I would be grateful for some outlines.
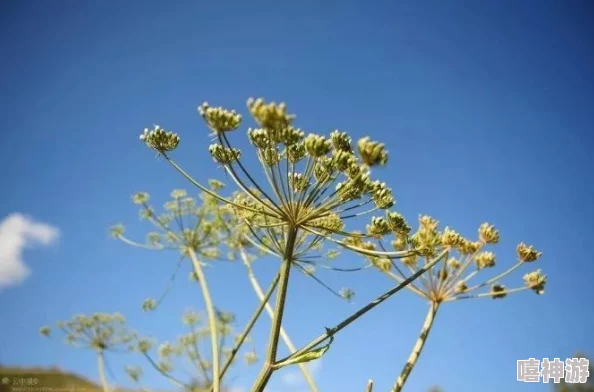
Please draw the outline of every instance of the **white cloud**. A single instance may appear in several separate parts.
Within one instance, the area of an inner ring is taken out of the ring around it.
[[[0,222],[0,288],[4,287],[13,286],[21,283],[29,276],[31,272],[28,266],[23,261],[22,256],[24,248],[33,246],[38,244],[47,246],[55,242],[59,236],[59,230],[51,225],[35,221],[30,217],[17,213],[13,213]]]

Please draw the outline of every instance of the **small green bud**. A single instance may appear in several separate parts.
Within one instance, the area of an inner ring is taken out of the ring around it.
[[[148,312],[156,309],[157,305],[156,301],[150,297],[143,302],[142,307],[143,311]]]
[[[135,193],[131,198],[134,204],[142,205],[148,202],[150,198],[149,194],[145,192],[137,192],[139,193]]]
[[[110,228],[110,233],[113,237],[117,238],[123,235],[125,231],[125,227],[121,224],[116,224]]]
[[[51,328],[48,326],[44,326],[39,329],[39,333],[44,336],[49,337],[51,334]]]
[[[491,294],[493,299],[500,299],[506,297],[507,294],[506,289],[504,285],[496,284],[494,284],[491,288]]]
[[[342,298],[347,299],[345,300],[350,301],[354,298],[355,294],[354,291],[348,288],[342,288],[339,294],[340,294]]]

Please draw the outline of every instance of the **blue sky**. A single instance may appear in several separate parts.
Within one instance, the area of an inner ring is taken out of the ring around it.
[[[121,311],[137,329],[166,340],[179,333],[181,312],[189,305],[200,308],[199,291],[183,275],[158,313],[146,314],[139,309],[143,299],[162,292],[178,257],[132,249],[107,237],[107,227],[121,220],[138,239],[149,229],[139,220],[129,195],[142,190],[163,201],[172,189],[190,186],[137,140],[141,129],[156,123],[180,133],[183,141],[175,158],[198,178],[224,177],[206,152],[210,140],[195,109],[204,100],[245,112],[245,99],[253,95],[287,102],[303,129],[323,134],[335,129],[347,130],[356,138],[369,134],[386,144],[391,153],[389,167],[376,173],[394,189],[398,209],[411,220],[424,212],[470,236],[485,219],[499,226],[503,239],[496,249],[500,264],[513,263],[516,242],[535,243],[544,253],[539,265],[550,277],[544,297],[527,292],[503,300],[461,301],[442,308],[423,354],[408,383],[408,391],[422,391],[437,383],[447,391],[546,391],[550,386],[515,381],[516,359],[570,357],[577,350],[594,353],[592,309],[594,268],[589,250],[594,230],[593,186],[591,157],[594,108],[592,10],[588,1],[554,1],[282,2],[98,2],[66,0],[59,2],[3,1],[0,16],[2,138],[0,164],[4,169],[0,199],[0,219],[19,212],[59,229],[59,240],[51,246],[27,248],[21,256],[32,272],[26,281],[0,291],[0,364],[58,366],[96,378],[94,356],[37,336],[38,327],[80,312]],[[341,333],[316,373],[322,391],[362,391],[368,377],[376,380],[378,392],[389,388],[404,363],[425,315],[426,304],[409,292],[399,294]],[[389,287],[391,282],[375,271],[354,275],[325,274],[324,279],[335,287],[350,286],[358,293],[355,305],[337,300],[312,281],[299,276],[291,284],[286,327],[296,342],[303,344]],[[208,270],[216,301],[244,322],[257,303],[241,265],[214,265]],[[109,359],[118,383],[126,383],[119,369],[125,363],[143,364],[141,358],[115,357]],[[247,387],[257,369],[236,368],[232,384]],[[264,259],[255,266],[263,281],[271,277],[277,263]],[[282,375],[273,380],[271,391],[302,391],[282,384]],[[164,389],[169,384],[149,372],[147,384]],[[263,343],[267,335],[267,323],[261,323],[254,340]],[[244,134],[232,135],[240,146],[247,146]],[[506,283],[521,283],[522,271]]]

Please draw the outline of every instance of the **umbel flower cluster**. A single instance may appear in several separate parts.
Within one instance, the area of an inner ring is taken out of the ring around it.
[[[338,246],[375,260],[379,258],[390,261],[417,255],[422,250],[415,247],[415,243],[406,238],[407,250],[386,250],[382,244],[382,237],[392,234],[406,237],[408,233],[406,225],[400,214],[391,210],[395,203],[393,192],[385,183],[373,178],[371,169],[386,165],[390,159],[385,145],[366,136],[354,143],[346,132],[334,130],[328,136],[305,132],[295,125],[295,115],[289,113],[285,104],[268,103],[261,99],[248,99],[247,107],[256,124],[254,128],[248,128],[246,134],[262,170],[256,173],[248,171],[242,151],[231,144],[229,135],[240,127],[243,117],[236,112],[204,103],[197,109],[214,139],[209,148],[209,154],[238,188],[229,198],[203,185],[189,174],[170,157],[171,152],[181,144],[179,136],[158,126],[144,130],[140,138],[146,145],[160,154],[181,174],[199,189],[231,207],[236,215],[247,226],[245,240],[262,252],[281,259],[274,317],[265,364],[252,390],[262,391],[273,371],[280,367],[276,357],[277,346],[290,272],[293,267],[318,266],[316,259],[324,245]],[[366,232],[351,231],[345,227],[349,219],[379,213]],[[445,256],[438,254],[416,273],[400,282],[402,288]],[[339,330],[398,291],[399,287],[371,304],[346,323],[340,325]],[[338,330],[330,330],[316,345],[332,337]],[[352,297],[352,291],[344,289],[341,296],[348,298]],[[302,349],[296,355],[307,355],[307,350]]]
[[[435,320],[436,313],[443,303],[461,299],[484,298],[502,299],[510,294],[532,289],[537,294],[543,294],[547,277],[538,270],[524,274],[524,285],[509,289],[502,284],[502,280],[523,265],[533,263],[541,257],[541,253],[532,246],[521,243],[516,246],[517,262],[499,274],[476,282],[477,278],[487,271],[496,267],[496,255],[489,249],[500,241],[500,232],[490,223],[482,223],[478,229],[478,239],[468,239],[448,226],[440,230],[438,221],[432,217],[421,214],[417,231],[410,236],[397,234],[391,245],[398,250],[405,250],[412,246],[418,253],[401,259],[401,265],[379,258],[371,258],[370,263],[394,280],[400,282],[406,278],[403,269],[411,273],[416,272],[436,254],[442,252],[446,252],[446,257],[431,270],[406,287],[429,302],[429,309],[418,339],[407,361],[391,391],[400,392],[417,361]],[[381,231],[382,225],[374,221],[367,231]]]
[[[501,273],[477,283],[471,283],[482,273],[496,267],[496,255],[488,247],[497,244],[500,238],[499,232],[492,224],[484,223],[478,227],[478,238],[474,240],[468,239],[449,227],[439,231],[439,222],[430,216],[421,215],[417,231],[411,236],[408,245],[406,237],[397,234],[391,245],[398,250],[404,250],[411,246],[419,250],[418,254],[400,259],[403,265],[399,266],[380,258],[372,258],[370,262],[397,282],[403,279],[403,269],[414,272],[430,260],[430,256],[446,251],[448,256],[433,269],[419,278],[419,283],[412,283],[406,287],[425,299],[439,303],[462,299],[489,297],[496,299],[504,298],[506,295],[530,289],[537,294],[543,294],[547,277],[539,269],[524,275],[524,286],[509,289],[501,283],[501,280],[523,265],[535,262],[541,257],[541,253],[532,246],[521,243],[516,246],[517,262]]]
[[[125,322],[124,316],[118,313],[111,314],[105,313],[95,313],[90,315],[80,314],[73,316],[71,320],[57,322],[55,327],[64,334],[64,338],[67,343],[76,347],[87,348],[100,352],[108,351],[117,352],[123,352],[128,350],[132,341],[137,337],[136,333],[128,329]],[[51,326],[44,326],[40,328],[40,333],[45,336],[49,337],[53,334]]]
[[[261,165],[267,184],[263,186],[260,176],[247,171],[240,150],[232,146],[227,134],[240,126],[242,117],[235,112],[203,103],[198,110],[216,140],[208,149],[213,158],[236,184],[240,192],[228,199],[217,193],[212,192],[195,180],[169,157],[168,153],[178,146],[180,136],[159,127],[145,130],[141,138],[147,145],[166,157],[169,162],[195,185],[234,208],[236,214],[251,227],[249,239],[253,245],[266,252],[284,258],[286,250],[285,238],[294,237],[292,259],[297,260],[306,255],[308,251],[317,249],[323,240],[328,240],[343,247],[368,256],[383,256],[391,259],[409,256],[414,252],[377,251],[359,247],[351,239],[375,240],[391,231],[371,235],[345,231],[345,220],[382,210],[387,211],[395,205],[392,190],[384,183],[371,177],[372,167],[385,165],[388,161],[388,153],[384,145],[367,137],[360,139],[355,146],[347,132],[333,131],[328,137],[312,133],[307,134],[293,125],[295,116],[288,113],[285,104],[266,103],[261,99],[249,99],[248,108],[258,126],[247,130],[247,135]]]
[[[196,392],[209,390],[213,386],[212,373],[213,360],[210,356],[209,342],[210,326],[203,315],[193,310],[187,310],[183,316],[183,323],[189,331],[179,336],[173,341],[163,341],[159,343],[150,338],[138,338],[134,346],[134,350],[142,354],[148,362],[151,367],[178,387],[184,390]],[[233,352],[234,343],[237,336],[234,331],[235,315],[227,312],[217,311],[217,333],[220,339],[218,354],[221,360],[229,360],[227,366],[231,366],[236,358]],[[245,363],[251,365],[259,360],[252,346],[252,350],[244,350],[243,355]]]

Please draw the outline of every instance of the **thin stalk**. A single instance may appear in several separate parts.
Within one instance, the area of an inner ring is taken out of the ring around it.
[[[294,227],[290,227],[287,233],[286,237],[284,255],[280,272],[280,282],[278,290],[270,334],[267,353],[264,365],[252,389],[253,392],[262,392],[267,384],[274,370],[273,366],[276,360],[280,331],[282,324],[282,320],[284,313],[289,279],[296,239],[298,234],[298,229]]]
[[[244,328],[244,329],[240,335],[235,346],[232,350],[230,355],[222,369],[218,379],[222,380],[225,374],[231,365],[234,359],[240,348],[251,331],[259,318],[264,309],[267,302],[276,288],[280,279],[280,274],[277,274],[274,279],[260,304]],[[212,386],[209,391],[211,392],[213,391]]]
[[[104,355],[102,351],[101,351],[99,352],[98,353],[98,370],[101,384],[104,392],[108,392],[110,391],[105,374],[105,370]]]
[[[436,314],[439,308],[439,302],[431,301],[428,312],[418,338],[408,359],[391,391],[392,392],[400,392],[402,389],[412,370],[416,364],[432,327]]]
[[[189,387],[188,385],[179,380],[168,373],[163,371],[159,365],[146,353],[143,353],[145,357],[154,369],[157,371],[166,378],[183,389],[188,389]]]
[[[250,282],[258,298],[266,303],[265,308],[271,319],[274,319],[274,312],[271,305],[265,300],[265,296],[259,283],[254,273],[249,260],[243,249],[240,250],[240,255],[247,269]],[[313,392],[317,392],[318,389],[312,375],[305,364],[301,363],[298,365],[309,387]],[[280,334],[282,339],[289,350],[290,354],[293,354],[297,350],[283,326],[280,327]]]
[[[367,392],[373,392],[374,382],[372,379],[369,379],[365,390]]]
[[[300,349],[292,355],[289,356],[278,361],[280,363],[284,362],[290,359],[309,351],[334,336],[343,329],[386,300],[415,280],[445,257],[448,251],[444,251],[427,265],[417,271],[408,278],[396,286],[390,289],[333,327],[331,328],[326,328],[326,332],[315,339],[305,346]]]
[[[201,288],[205,303],[208,318],[211,342],[213,366],[212,370],[213,374],[213,392],[220,392],[220,381],[218,376],[219,372],[219,355],[217,331],[217,320],[215,311],[210,292],[202,266],[193,249],[189,248],[188,253],[192,261]]]

